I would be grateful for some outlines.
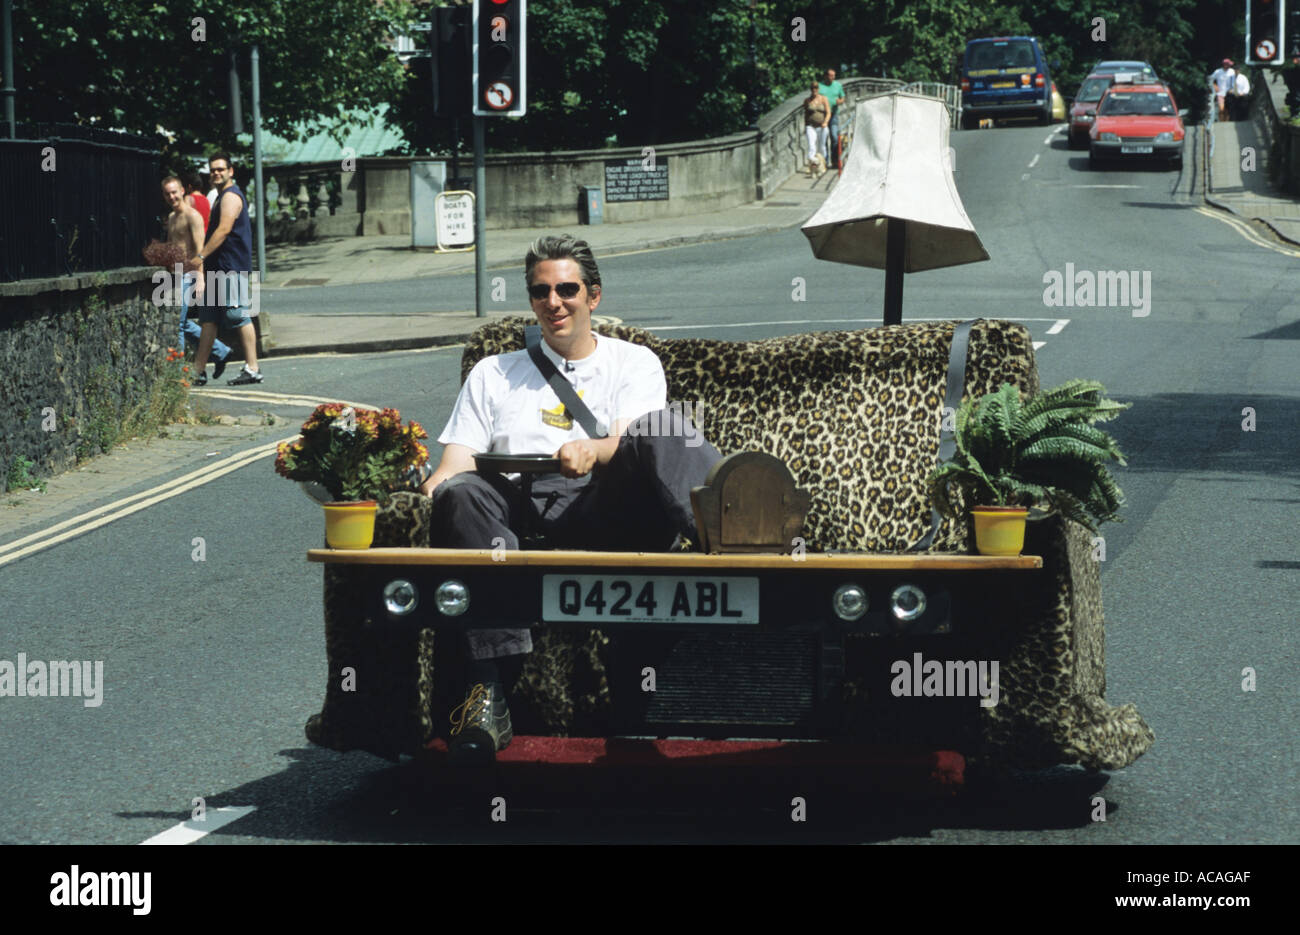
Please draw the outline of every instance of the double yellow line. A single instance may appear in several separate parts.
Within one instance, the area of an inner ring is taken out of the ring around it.
[[[193,489],[274,453],[279,441],[261,445],[226,457],[159,486],[111,503],[16,540],[0,545],[0,567],[34,553],[46,549]],[[296,439],[296,434],[285,440]]]
[[[1300,249],[1276,243],[1265,237],[1251,225],[1241,218],[1222,210],[1213,209],[1202,206],[1197,206],[1192,209],[1203,215],[1220,221],[1231,227],[1244,238],[1258,246],[1264,247],[1287,256],[1300,258]]]
[[[153,488],[95,509],[0,546],[0,567],[34,553],[54,546],[191,490],[274,453],[281,441],[261,445],[228,456]],[[255,391],[246,391],[238,394],[207,393],[202,395],[226,397],[247,401],[273,402],[285,405],[300,405],[313,407],[321,403],[342,403],[356,408],[375,409],[371,405],[307,396],[293,396]],[[295,441],[299,435],[295,433],[282,441]]]

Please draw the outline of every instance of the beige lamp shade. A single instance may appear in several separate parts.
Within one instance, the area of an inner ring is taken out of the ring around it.
[[[888,219],[906,220],[903,272],[914,272],[990,259],[965,211],[954,184],[949,157],[949,110],[942,101],[909,93],[892,92],[867,99],[856,106],[853,143],[842,176],[828,198],[802,229],[818,259],[875,268],[886,268]]]

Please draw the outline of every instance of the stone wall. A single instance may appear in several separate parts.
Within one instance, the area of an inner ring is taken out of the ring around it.
[[[0,284],[0,449],[0,486],[19,455],[35,462],[33,474],[46,475],[66,469],[78,460],[96,453],[102,440],[116,438],[124,417],[148,404],[159,390],[160,362],[178,341],[178,310],[154,304],[153,269],[139,267],[56,278]]]
[[[733,207],[769,197],[784,181],[803,167],[806,155],[801,92],[760,118],[757,131],[653,147],[655,161],[668,164],[668,200],[611,202],[604,189],[606,160],[646,159],[643,147],[536,153],[489,154],[485,159],[486,217],[488,230],[575,226],[581,223],[581,188],[602,189],[604,222],[611,223],[679,216]],[[339,163],[270,167],[267,175],[285,179],[268,240],[299,239],[356,233],[364,235],[411,233],[410,159],[401,157],[357,158],[353,171],[340,171]],[[847,133],[856,104],[870,96],[903,87],[902,81],[877,78],[844,79],[846,101],[841,110],[842,125]],[[929,84],[917,92],[959,100],[959,93],[947,86]],[[472,155],[466,154],[458,165],[461,176],[473,175]],[[338,189],[338,198],[325,198],[326,189]]]

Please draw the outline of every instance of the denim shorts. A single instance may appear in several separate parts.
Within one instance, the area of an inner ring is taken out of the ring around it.
[[[220,328],[237,329],[251,324],[251,320],[247,313],[251,311],[251,307],[246,305],[229,306],[229,307],[198,305],[197,310],[197,318],[202,323],[214,323]]]
[[[247,273],[239,273],[232,281],[219,284],[209,275],[204,294],[197,299],[197,318],[200,322],[217,324],[219,328],[237,329],[250,324],[251,294]]]

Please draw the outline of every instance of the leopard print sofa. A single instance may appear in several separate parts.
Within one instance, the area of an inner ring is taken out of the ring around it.
[[[823,332],[748,342],[658,338],[644,329],[599,325],[597,332],[648,346],[664,364],[670,400],[697,403],[696,422],[724,455],[743,450],[762,450],[783,459],[812,498],[804,534],[809,551],[902,552],[921,539],[930,526],[931,512],[923,481],[935,463],[953,323],[939,321],[848,332]],[[1000,659],[1000,703],[971,717],[958,748],[1008,766],[1030,769],[1071,762],[1095,769],[1125,767],[1147,750],[1155,737],[1132,704],[1112,706],[1105,701],[1104,628],[1097,563],[1091,559],[1089,533],[1077,524],[1050,518],[1029,524],[1026,552],[1044,557],[1044,569],[1017,588],[987,595],[986,614],[1001,623],[980,639],[977,658]],[[309,740],[336,749],[363,748],[386,756],[418,749],[438,730],[431,715],[455,704],[432,674],[453,661],[440,659],[431,632],[389,634],[358,600],[367,571],[325,566],[325,618],[331,675],[324,710],[307,724]],[[604,669],[608,638],[600,633],[538,629],[512,707],[518,733],[596,734],[610,695]],[[964,395],[982,395],[1006,381],[1032,393],[1039,388],[1030,335],[1021,325],[980,320],[971,331]],[[375,545],[427,546],[429,498],[410,493],[395,495],[379,515]],[[468,343],[462,359],[462,380],[479,358],[523,347],[524,317],[485,324]],[[847,637],[843,700],[850,711],[869,695],[854,667],[880,648],[878,638]],[[969,524],[943,520],[930,552],[970,552],[972,536]],[[846,729],[855,736],[888,741],[907,740],[909,735],[887,732],[865,703]],[[340,672],[354,659],[387,676],[364,692],[342,692]]]

